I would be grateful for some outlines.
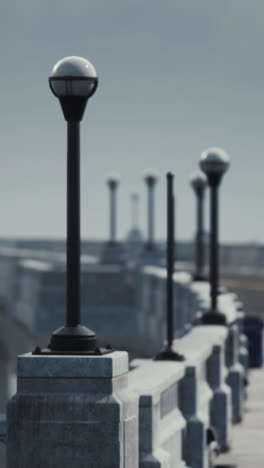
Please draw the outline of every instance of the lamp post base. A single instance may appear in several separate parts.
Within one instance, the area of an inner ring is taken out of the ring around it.
[[[160,361],[184,361],[185,359],[185,357],[181,354],[175,351],[171,348],[169,347],[165,347],[165,348],[153,358],[153,360]]]
[[[226,320],[226,316],[222,313],[218,311],[210,311],[205,313],[204,313],[200,320],[200,324],[205,325],[225,325],[227,324]]]
[[[208,282],[208,276],[201,274],[193,274],[192,279],[192,281],[199,282]]]
[[[70,327],[65,326],[57,330],[52,334],[48,348],[49,352],[61,353],[65,354],[66,353],[89,353],[94,354],[97,347],[96,338],[96,334],[91,330],[81,325]]]

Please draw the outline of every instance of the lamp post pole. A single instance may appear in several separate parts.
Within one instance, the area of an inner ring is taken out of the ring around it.
[[[206,175],[210,189],[210,286],[211,304],[210,311],[204,315],[202,320],[204,324],[225,324],[226,320],[224,314],[218,311],[219,272],[219,254],[218,231],[218,192],[220,183],[224,174],[227,170],[229,166],[229,157],[227,153],[220,148],[211,148],[202,153],[200,160],[200,167]]]
[[[155,250],[154,232],[155,226],[155,208],[154,189],[159,177],[158,172],[151,169],[144,172],[144,178],[147,188],[147,196],[148,200],[147,207],[148,205],[147,214],[148,212],[147,219],[148,219],[147,224],[147,237],[146,250]]]
[[[92,64],[87,60],[81,57],[68,57],[57,62],[52,71],[49,81],[50,87],[54,95],[59,99],[64,116],[67,123],[67,238],[66,305],[66,316],[65,325],[52,334],[49,346],[49,353],[58,354],[101,354],[105,350],[100,351],[96,343],[96,333],[81,324],[80,307],[80,125],[88,100],[95,92],[98,82],[97,74]]]
[[[173,182],[174,176],[170,171],[167,174],[167,280],[166,284],[167,288],[167,300],[166,321],[167,325],[166,334],[166,338],[167,338],[165,347],[161,351],[155,358],[155,360],[162,360],[183,361],[185,357],[173,349],[174,333],[174,296],[173,285],[174,263],[175,226],[174,212],[175,202],[173,190]]]
[[[66,286],[67,296],[66,304],[67,306],[66,327],[75,327],[79,325],[80,321],[80,121],[68,121],[67,124],[67,274]]]
[[[211,289],[211,311],[217,311],[217,302],[219,283],[219,252],[218,229],[218,186],[219,182],[212,183],[212,179],[210,182],[211,199],[210,208],[211,238],[210,245],[210,267]]]
[[[118,174],[111,174],[107,179],[106,181],[108,185],[109,189],[109,228],[110,240],[109,240],[111,244],[115,244],[117,239],[117,201],[116,196],[117,188],[119,184],[120,180],[120,178]]]
[[[138,193],[133,193],[131,197],[131,208],[132,226],[132,230],[138,230],[139,226],[139,197]]]
[[[203,281],[206,279],[204,275],[204,194],[207,184],[207,179],[204,173],[200,171],[197,171],[191,176],[190,181],[196,196],[196,201],[197,205],[196,210],[196,224],[197,228],[195,238],[195,272],[193,278],[196,281]]]

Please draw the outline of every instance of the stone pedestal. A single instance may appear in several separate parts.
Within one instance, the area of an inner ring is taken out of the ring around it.
[[[18,358],[18,386],[17,393],[9,402],[7,422],[8,429],[7,468],[27,468],[31,466],[41,468],[78,468],[88,466],[92,468],[138,468],[138,398],[128,390],[127,384],[128,374],[128,357],[126,352],[114,352],[104,356],[41,356],[23,355]]]

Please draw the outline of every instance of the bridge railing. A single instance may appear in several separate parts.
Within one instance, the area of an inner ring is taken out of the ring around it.
[[[191,324],[209,307],[209,288],[207,283],[192,283],[190,274],[178,272],[174,276],[175,308],[174,312],[175,336],[174,348],[186,358],[181,362],[157,362],[150,359],[135,359],[128,372],[126,353],[112,353],[107,357],[83,357],[82,361],[87,363],[78,374],[79,361],[76,357],[71,362],[65,357],[53,358],[28,355],[20,358],[18,372],[18,391],[9,405],[8,418],[8,453],[11,468],[17,467],[12,453],[16,452],[23,468],[33,463],[32,453],[38,453],[40,464],[45,462],[46,467],[74,467],[84,462],[97,468],[109,468],[109,457],[116,461],[114,466],[122,468],[172,467],[207,468],[218,451],[227,451],[230,445],[231,423],[241,422],[243,415],[244,381],[247,368],[241,365],[241,318],[236,297],[228,292],[219,296],[219,310],[227,316],[227,326],[200,325],[195,327]],[[109,322],[105,324],[111,331],[111,320],[120,336],[126,331],[131,333],[131,342],[143,344],[149,352],[159,351],[165,339],[166,271],[159,267],[145,267],[140,271],[127,271],[121,266],[88,268],[88,272],[83,272],[83,281],[98,293],[103,284],[106,289],[111,276],[112,280],[104,306],[94,303],[94,313],[102,312]],[[32,312],[35,318],[40,314],[36,304],[44,306],[50,294],[50,304],[57,304],[51,292],[55,290],[58,299],[63,294],[62,283],[58,280],[66,273],[60,268],[40,268],[40,264],[21,261],[21,285],[17,313],[21,304],[30,301],[30,290],[34,285],[36,302]],[[76,430],[77,425],[82,439],[74,435],[65,441],[62,435]],[[20,454],[25,440],[29,441],[31,449]],[[95,431],[92,438],[87,436],[93,426]],[[108,457],[103,456],[104,446],[109,450]],[[115,287],[120,292],[113,301]],[[89,274],[94,284],[89,283]],[[67,451],[61,449],[67,444]],[[84,293],[84,301],[89,301]],[[99,433],[104,434],[101,441]],[[48,314],[46,320],[53,316]]]

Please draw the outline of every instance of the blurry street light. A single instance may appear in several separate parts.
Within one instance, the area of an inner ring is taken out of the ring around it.
[[[117,239],[117,205],[116,194],[117,188],[120,182],[120,178],[119,174],[113,173],[107,177],[106,182],[109,188],[110,194],[110,219],[109,217],[110,223],[110,238],[109,240],[111,244],[115,244]]]
[[[182,361],[186,358],[178,352],[174,349],[174,284],[173,280],[174,270],[174,265],[175,227],[175,217],[174,208],[175,210],[174,183],[174,177],[173,173],[169,172],[167,174],[167,253],[167,277],[166,281],[167,291],[167,300],[166,329],[166,343],[164,348],[156,355],[155,360]]]
[[[159,178],[159,172],[154,169],[148,169],[144,171],[143,177],[145,181],[147,187],[148,199],[148,213],[147,236],[147,242],[145,248],[148,250],[155,250],[156,248],[154,239],[155,215],[155,211],[154,202],[155,204],[154,195],[154,188]]]
[[[197,171],[191,175],[190,179],[190,183],[195,193],[197,201],[197,207],[196,211],[197,221],[196,229],[195,248],[195,273],[193,279],[196,281],[205,281],[204,270],[204,228],[203,224],[204,216],[204,194],[207,184],[207,178],[205,174],[201,171]]]
[[[131,208],[132,226],[132,231],[138,231],[139,229],[139,194],[135,192],[131,196]]]
[[[96,71],[92,64],[84,58],[72,56],[64,58],[56,63],[49,79],[50,88],[55,96],[59,99],[67,125],[67,278],[66,325],[52,334],[49,347],[51,352],[59,353],[96,353],[96,334],[80,324],[80,207],[80,125],[88,100],[95,92],[98,82]]]
[[[200,167],[205,174],[206,174],[211,193],[210,208],[210,276],[211,298],[211,307],[209,312],[204,314],[202,321],[208,324],[224,324],[226,320],[224,315],[217,310],[217,298],[219,290],[219,257],[218,234],[218,189],[223,175],[228,169],[230,162],[228,154],[222,148],[210,148],[202,153],[200,160]]]

